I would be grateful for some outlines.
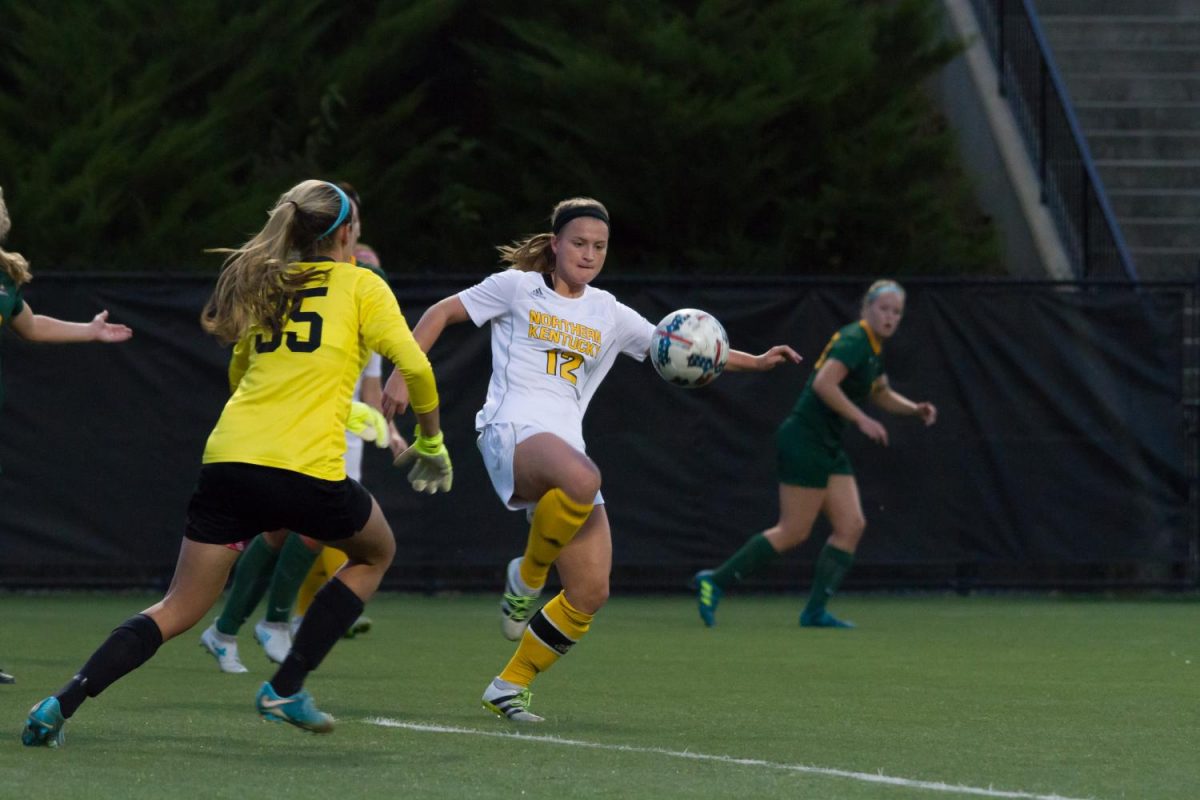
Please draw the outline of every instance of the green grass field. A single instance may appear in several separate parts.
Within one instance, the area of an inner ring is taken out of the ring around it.
[[[479,694],[513,651],[499,633],[495,597],[381,595],[367,607],[377,627],[363,638],[341,642],[308,683],[320,706],[340,720],[333,735],[317,736],[257,719],[252,696],[272,670],[246,628],[241,639],[248,675],[224,675],[197,644],[201,626],[164,646],[150,663],[86,704],[68,724],[64,749],[22,748],[18,733],[29,706],[63,684],[115,624],[158,598],[147,595],[68,594],[0,595],[0,662],[19,682],[0,688],[0,717],[9,733],[0,741],[0,797],[175,798],[470,798],[956,798],[1194,798],[1200,795],[1200,641],[1194,600],[1078,600],[1035,597],[851,596],[837,600],[834,610],[860,624],[855,631],[813,631],[796,626],[799,597],[728,596],[715,629],[702,628],[690,597],[614,598],[580,645],[534,685],[534,709],[549,719],[544,725],[516,727],[480,709]]]

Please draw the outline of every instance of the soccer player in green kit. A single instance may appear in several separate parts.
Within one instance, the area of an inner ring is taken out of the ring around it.
[[[776,439],[780,488],[780,516],[774,527],[753,536],[717,569],[700,571],[693,579],[700,615],[706,626],[714,626],[716,608],[724,591],[777,559],[780,554],[801,544],[810,534],[818,513],[826,515],[833,529],[816,562],[810,597],[800,616],[801,627],[850,628],[853,624],[833,616],[825,607],[851,567],[866,524],[857,483],[841,441],[842,432],[850,423],[875,443],[888,445],[887,429],[860,408],[868,400],[891,414],[919,417],[927,427],[936,423],[937,411],[933,403],[912,401],[890,388],[883,367],[883,342],[894,334],[903,316],[905,290],[892,279],[873,282],[862,300],[862,318],[838,330],[826,346],[794,408],[777,430]]]
[[[32,279],[28,263],[20,253],[6,251],[0,246],[0,327],[9,327],[24,339],[37,342],[62,343],[97,341],[107,343],[124,342],[132,336],[132,330],[126,326],[107,323],[108,310],[99,312],[90,323],[69,322],[34,313],[24,300],[22,287]],[[0,188],[0,243],[11,229],[11,219]],[[0,669],[0,684],[16,682],[12,675]],[[0,404],[4,395],[0,390]]]

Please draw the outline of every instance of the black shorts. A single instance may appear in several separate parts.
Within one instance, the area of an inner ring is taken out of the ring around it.
[[[243,463],[226,462],[206,464],[201,467],[196,489],[189,503],[185,537],[201,543],[230,544],[251,538],[262,532],[285,529],[319,540],[334,541],[352,536],[364,527],[372,510],[372,496],[356,481],[347,477],[340,481],[323,480],[289,470]]]

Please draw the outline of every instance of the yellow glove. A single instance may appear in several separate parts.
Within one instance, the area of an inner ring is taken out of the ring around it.
[[[442,432],[430,437],[422,436],[419,424],[415,430],[414,443],[395,458],[394,466],[400,467],[410,464],[414,464],[406,476],[415,491],[432,494],[451,491],[453,471],[448,452],[444,445]]]
[[[376,409],[365,403],[352,400],[349,414],[346,421],[346,429],[368,442],[374,442],[377,447],[386,448],[389,444],[388,424],[386,418]]]

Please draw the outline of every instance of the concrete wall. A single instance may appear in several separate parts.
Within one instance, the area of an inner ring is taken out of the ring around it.
[[[1004,248],[1004,259],[1009,273],[1014,277],[1066,279],[1074,278],[1068,257],[1050,214],[1040,200],[1040,189],[1033,163],[1028,154],[1005,98],[998,93],[998,74],[981,35],[968,0],[945,0],[947,35],[970,42],[966,51],[949,64],[929,86],[933,96],[957,134],[963,164],[974,182],[979,203],[998,227]]]

